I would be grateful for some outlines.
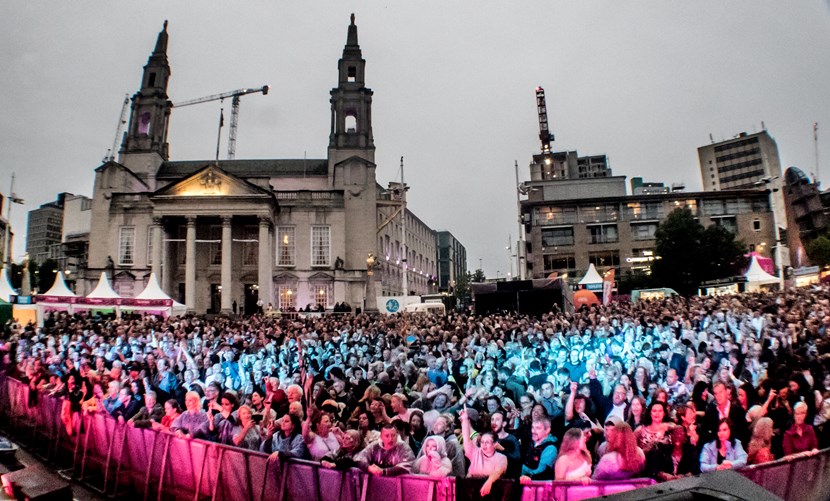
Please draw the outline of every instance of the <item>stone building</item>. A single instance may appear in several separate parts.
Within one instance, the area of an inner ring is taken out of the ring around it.
[[[260,300],[283,310],[321,304],[327,308],[344,301],[355,307],[364,307],[364,300],[385,291],[400,291],[403,273],[408,273],[410,291],[428,293],[436,275],[434,232],[408,210],[403,211],[407,219],[407,249],[402,248],[396,205],[377,182],[371,108],[373,91],[365,86],[365,68],[353,15],[338,70],[337,86],[330,91],[331,123],[327,159],[173,161],[168,156],[167,132],[172,106],[166,91],[171,69],[166,54],[168,35],[166,24],[144,69],[140,90],[133,96],[129,124],[117,158],[96,168],[85,289],[91,288],[102,270],[111,273],[115,290],[128,298],[141,291],[151,272],[155,272],[164,290],[195,312],[231,312],[234,304],[250,312]],[[372,278],[367,272],[367,259],[371,253],[377,263]],[[390,216],[395,222],[378,229]],[[374,301],[367,300],[366,307],[374,307]]]

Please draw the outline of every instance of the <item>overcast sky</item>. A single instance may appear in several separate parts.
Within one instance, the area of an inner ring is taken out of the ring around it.
[[[812,123],[819,122],[820,177],[830,181],[830,4],[828,0],[770,1],[757,0],[509,2],[276,1],[228,2],[110,1],[42,2],[0,1],[0,191],[7,194],[12,172],[17,172],[15,192],[27,202],[12,209],[15,260],[24,254],[26,212],[66,191],[91,196],[94,171],[112,144],[124,95],[136,92],[146,62],[165,19],[169,20],[170,99],[175,102],[245,87],[271,85],[270,94],[242,97],[236,158],[326,158],[330,120],[329,90],[337,84],[337,63],[345,42],[350,12],[355,12],[360,44],[367,63],[366,84],[374,91],[373,119],[378,181],[384,185],[398,176],[400,156],[404,156],[411,210],[433,228],[450,230],[466,247],[470,269],[482,266],[489,277],[510,271],[507,241],[517,236],[514,161],[518,161],[521,180],[527,180],[530,157],[540,150],[534,87],[545,87],[555,150],[578,150],[581,155],[607,154],[615,175],[642,176],[648,181],[682,182],[692,191],[701,187],[696,148],[709,142],[710,133],[718,140],[761,130],[762,120],[778,144],[782,166],[796,165],[809,174],[815,170]],[[219,108],[231,105],[214,102],[173,111],[169,134],[171,160],[208,159],[214,156]]]

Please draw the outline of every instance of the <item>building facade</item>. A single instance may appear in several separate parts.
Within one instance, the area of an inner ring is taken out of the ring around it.
[[[168,36],[166,24],[144,69],[140,90],[133,96],[129,125],[117,159],[97,167],[91,208],[88,259],[84,281],[87,293],[103,270],[111,274],[116,291],[129,298],[141,291],[151,272],[157,274],[163,290],[195,312],[232,312],[234,305],[249,312],[260,302],[285,310],[346,302],[353,307],[375,307],[373,297],[384,290],[400,291],[403,272],[408,274],[410,290],[427,292],[436,273],[433,231],[406,209],[407,246],[402,245],[400,218],[393,213],[403,205],[388,198],[376,179],[375,151],[371,115],[373,91],[365,86],[365,66],[353,17],[338,68],[337,86],[330,91],[331,123],[327,159],[173,161],[168,158],[167,128],[172,105],[166,93],[170,70],[166,52]],[[367,270],[369,255],[375,259],[374,274]]]
[[[698,151],[699,161],[704,191],[717,191],[733,189],[750,189],[755,188],[755,184],[765,177],[782,176],[781,168],[777,145],[774,139],[765,130],[758,133],[750,134],[743,132],[732,139],[699,147]]]
[[[466,249],[455,237],[451,232],[444,230],[438,230],[436,234],[438,241],[438,292],[451,292],[455,286],[459,278],[465,276],[467,272],[467,264]]]
[[[791,167],[786,170],[784,188],[784,197],[788,227],[787,238],[787,245],[790,250],[790,259],[793,267],[809,266],[810,262],[804,247],[815,238],[826,233],[830,226],[818,186],[800,169],[796,167]]]
[[[38,208],[29,211],[27,224],[26,249],[30,260],[39,264],[48,259],[58,259],[60,255],[64,217],[63,212],[66,198],[73,194],[65,193],[60,193],[55,201],[44,204]]]
[[[584,186],[585,180],[545,183],[529,183],[530,187],[538,187],[529,200],[521,202],[528,243],[527,263],[529,276],[542,279],[554,272],[568,274],[569,279],[577,280],[584,275],[590,264],[594,264],[601,274],[613,267],[617,273],[638,272],[650,273],[656,243],[655,233],[659,224],[675,208],[688,208],[704,226],[713,224],[728,228],[752,250],[769,257],[775,241],[773,218],[767,193],[763,189],[689,193],[677,192],[642,195],[625,195],[625,177],[599,179],[592,190]],[[595,194],[589,197],[581,195],[584,190]]]

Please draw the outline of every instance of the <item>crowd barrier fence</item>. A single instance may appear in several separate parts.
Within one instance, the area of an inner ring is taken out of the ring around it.
[[[266,454],[204,441],[177,437],[173,434],[128,426],[104,414],[84,415],[73,436],[68,435],[61,421],[61,399],[43,395],[30,407],[28,386],[14,379],[3,377],[0,381],[0,416],[8,432],[66,475],[106,495],[120,499],[190,500],[265,501],[291,499],[310,501],[456,501],[456,482],[454,478],[436,478],[414,475],[395,477],[374,477],[355,469],[344,471],[323,468],[316,462],[293,460],[282,463],[269,462]],[[786,500],[815,499],[830,491],[830,448],[816,455],[782,460],[741,470],[745,476]],[[521,501],[577,501],[653,485],[651,478],[611,482],[537,482],[521,487]]]

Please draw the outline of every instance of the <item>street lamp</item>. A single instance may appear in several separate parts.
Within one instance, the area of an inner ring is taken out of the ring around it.
[[[773,181],[780,178],[777,176],[766,176],[754,183],[757,186],[767,186],[765,191],[768,195],[771,209],[773,216],[775,247],[775,259],[778,269],[779,289],[784,291],[784,269],[781,257],[781,243],[775,199],[773,193],[778,191],[778,188],[773,187]]]

